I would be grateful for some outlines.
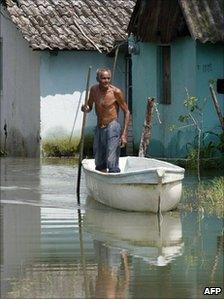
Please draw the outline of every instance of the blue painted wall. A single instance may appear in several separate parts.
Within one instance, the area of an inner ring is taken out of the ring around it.
[[[140,50],[139,55],[132,55],[132,81],[133,91],[132,108],[133,128],[134,146],[138,147],[144,122],[146,106],[146,102],[148,97],[156,97],[157,90],[156,85],[156,67],[157,63],[156,58],[157,49],[155,45],[147,43],[139,43]]]
[[[194,136],[198,133],[194,127],[184,128],[180,129],[181,124],[178,120],[179,116],[188,113],[183,103],[187,96],[186,89],[191,96],[197,96],[200,102],[204,101],[204,97],[210,98],[208,81],[211,79],[224,78],[223,62],[224,60],[223,45],[202,45],[193,41],[190,37],[178,38],[171,46],[171,104],[169,105],[158,103],[158,108],[162,124],[159,124],[155,110],[153,120],[152,135],[148,151],[148,155],[158,157],[184,157],[186,154],[186,143],[194,141]],[[140,141],[145,116],[146,100],[149,96],[157,99],[159,96],[158,84],[157,79],[158,75],[157,60],[157,44],[149,43],[138,43],[140,50],[139,55],[132,55],[133,95],[133,126],[134,142],[135,148],[138,148]],[[205,126],[206,130],[219,127],[219,121],[209,98],[210,103],[205,107],[204,114],[204,119],[208,120]],[[223,108],[223,97],[219,96],[220,102]],[[172,125],[176,125],[176,130],[170,131]]]
[[[197,93],[201,100],[206,100],[204,112],[204,122],[203,122],[205,130],[212,130],[215,132],[220,132],[220,123],[218,119],[216,111],[213,104],[209,89],[209,81],[212,80],[216,81],[219,77],[224,79],[224,45],[203,44],[197,43],[197,67],[196,65],[197,72]],[[219,100],[221,110],[222,110],[224,114],[224,95],[217,94],[218,102]]]
[[[71,133],[76,113],[78,112],[77,120],[75,124],[74,136],[79,138],[81,127],[83,114],[80,110],[81,103],[83,103],[85,97],[86,79],[87,73],[89,66],[92,66],[90,85],[96,84],[96,70],[101,67],[106,67],[113,68],[114,58],[101,54],[96,51],[59,51],[57,55],[52,55],[48,51],[42,52],[41,59],[40,77],[41,99],[41,132],[42,140],[65,137],[69,137]],[[120,53],[118,56],[114,79],[114,84],[116,85],[124,91],[125,87],[125,61],[124,54]],[[91,112],[87,118],[87,132],[91,132],[96,122],[95,112]]]

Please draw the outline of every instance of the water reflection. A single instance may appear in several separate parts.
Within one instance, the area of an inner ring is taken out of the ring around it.
[[[154,214],[146,213],[138,213],[119,211],[102,205],[91,198],[87,198],[86,205],[86,209],[83,220],[83,225],[84,231],[88,232],[93,239],[94,249],[97,265],[97,274],[94,286],[90,292],[90,297],[97,298],[129,298],[133,296],[133,285],[136,285],[135,291],[139,292],[138,278],[142,278],[142,286],[145,285],[145,273],[148,273],[142,268],[145,264],[149,267],[164,268],[163,274],[167,273],[166,279],[170,279],[169,264],[183,254],[183,249],[182,226],[179,212],[167,213],[159,216]],[[147,281],[148,285],[152,285],[147,289],[151,289],[153,285],[158,283],[158,278],[152,278],[152,284]],[[148,290],[140,292],[142,298],[152,298],[147,294]],[[140,264],[143,272],[141,274],[136,272]],[[154,276],[157,273],[153,270],[150,275]],[[152,293],[153,297],[158,294]]]
[[[214,216],[192,212],[185,212],[164,214],[162,218],[158,218],[154,215],[139,213],[127,213],[111,209],[90,201],[84,206],[86,198],[86,191],[83,179],[81,189],[81,207],[77,210],[74,184],[76,172],[76,167],[70,165],[40,164],[40,160],[5,159],[1,166],[1,294],[2,298],[80,298],[178,298],[203,298],[203,290],[205,286],[222,286],[223,280],[223,220]]]
[[[75,298],[85,298],[88,291],[85,286],[85,280],[88,276],[88,281],[94,283],[96,274],[96,266],[94,261],[93,246],[92,241],[84,236],[80,244],[80,237],[83,231],[79,231],[79,224],[77,211],[67,209],[55,208],[45,208],[33,207],[28,205],[8,204],[2,204],[2,211],[3,233],[1,236],[1,244],[3,244],[3,248],[1,261],[2,265],[1,282],[1,294],[6,298]],[[84,244],[85,251],[81,251],[80,246]],[[85,259],[86,264],[82,263]]]
[[[6,293],[11,287],[9,278],[13,280],[17,277],[23,276],[23,268],[25,264],[27,265],[32,263],[38,255],[40,251],[40,209],[39,207],[24,205],[11,205],[1,205],[1,230],[2,228],[1,237],[1,290],[2,294]]]
[[[95,298],[127,298],[129,291],[131,273],[128,253],[124,251],[121,251],[117,248],[111,248],[105,245],[100,241],[94,240],[94,246],[95,252],[97,259],[97,275],[95,285],[95,287],[91,296]]]
[[[128,251],[130,255],[141,258],[148,263],[158,266],[164,266],[171,262],[175,258],[183,254],[182,226],[179,212],[165,213],[163,215],[159,215],[147,213],[140,213],[126,212],[108,208],[96,202],[89,197],[87,201],[88,206],[84,218],[84,226],[86,230],[92,234],[93,239],[100,241],[105,246],[117,248]]]

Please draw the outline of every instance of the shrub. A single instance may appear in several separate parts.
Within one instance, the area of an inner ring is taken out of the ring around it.
[[[73,138],[69,143],[69,138],[65,137],[61,138],[56,139],[56,138],[43,141],[42,146],[42,150],[43,156],[48,157],[60,157],[64,156],[67,157],[71,156],[75,156],[75,154],[78,150],[79,143],[79,139],[77,138]]]

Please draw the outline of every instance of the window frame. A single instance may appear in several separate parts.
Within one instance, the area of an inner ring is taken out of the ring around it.
[[[166,44],[162,44],[157,46],[157,91],[158,101],[160,104],[169,105],[171,104],[171,46]]]

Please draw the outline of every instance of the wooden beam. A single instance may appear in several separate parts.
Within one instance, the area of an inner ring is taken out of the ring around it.
[[[144,122],[143,129],[141,137],[141,140],[139,148],[139,152],[138,156],[141,157],[145,157],[147,149],[148,146],[150,141],[151,135],[152,120],[153,114],[154,98],[148,98],[147,100],[147,104],[145,120]]]

